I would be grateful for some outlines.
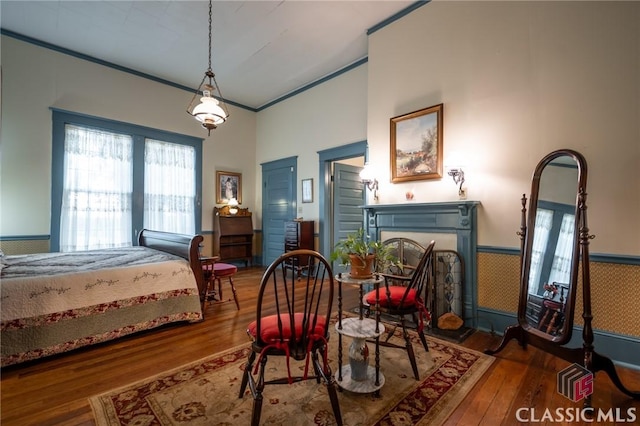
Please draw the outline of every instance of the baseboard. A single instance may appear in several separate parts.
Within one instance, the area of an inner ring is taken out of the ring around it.
[[[640,352],[640,340],[636,337],[621,335],[598,330],[594,330],[594,349],[600,354],[608,357],[616,364],[625,367],[640,371],[640,366],[638,356]],[[477,321],[479,330],[502,335],[505,328],[511,325],[517,324],[517,319],[515,314],[479,307],[477,311],[478,315]],[[570,347],[582,347],[582,327],[574,326],[571,341],[565,346]]]

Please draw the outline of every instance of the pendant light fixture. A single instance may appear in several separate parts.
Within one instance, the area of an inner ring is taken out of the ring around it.
[[[229,115],[227,107],[223,100],[221,92],[215,78],[215,74],[213,73],[211,63],[212,41],[212,0],[209,0],[209,5],[208,60],[208,68],[187,109],[188,113],[196,118],[208,132],[209,136],[212,129],[216,129],[219,124],[224,123]],[[221,106],[219,100],[212,96],[216,90],[219,95],[223,106]],[[201,94],[200,103],[194,106],[194,101],[199,94]]]

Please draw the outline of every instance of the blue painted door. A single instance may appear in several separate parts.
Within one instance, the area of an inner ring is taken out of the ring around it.
[[[333,235],[333,241],[336,242],[346,238],[347,234],[357,231],[359,228],[364,226],[364,213],[361,206],[365,204],[365,197],[364,188],[359,175],[362,168],[348,164],[334,163],[333,186],[334,190],[333,203],[333,216],[334,220]],[[345,268],[335,263],[333,266],[335,273],[344,272]]]
[[[263,249],[262,261],[263,265],[268,266],[284,252],[284,222],[295,218],[297,205],[296,192],[297,159],[294,157],[262,164],[262,211]]]

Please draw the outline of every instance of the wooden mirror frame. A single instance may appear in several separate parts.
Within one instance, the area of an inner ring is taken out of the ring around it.
[[[586,194],[587,172],[587,166],[586,161],[580,153],[570,150],[559,150],[546,155],[536,166],[532,179],[528,214],[526,218],[526,227],[521,229],[521,276],[518,318],[518,323],[529,333],[537,335],[541,339],[549,340],[560,345],[568,343],[572,336],[580,256],[579,234],[582,221],[582,211],[579,207],[579,194]],[[574,161],[577,168],[577,174],[574,204],[574,224],[571,262],[568,293],[564,307],[564,320],[561,328],[556,335],[552,335],[535,327],[531,326],[526,316],[529,297],[529,286],[533,248],[534,232],[539,204],[540,184],[543,172],[557,159],[563,157],[569,157]],[[526,208],[523,204],[523,224],[525,219]],[[523,194],[522,202],[526,204],[526,198]]]
[[[586,161],[580,153],[567,149],[561,149],[553,152],[544,157],[537,166],[533,175],[530,208],[531,212],[526,217],[526,196],[522,196],[522,216],[521,229],[518,233],[521,239],[521,271],[520,294],[518,310],[518,324],[507,327],[504,332],[502,340],[497,348],[484,350],[486,354],[493,355],[501,351],[513,338],[525,349],[530,344],[544,351],[585,368],[594,374],[599,371],[605,371],[612,381],[621,392],[635,399],[640,399],[640,391],[631,391],[623,385],[610,358],[595,352],[593,343],[594,339],[592,324],[589,253],[589,241],[595,237],[589,234],[586,211],[586,192],[587,170]],[[572,261],[571,284],[570,295],[566,305],[571,304],[570,318],[565,318],[565,322],[569,322],[570,326],[561,338],[555,339],[529,325],[525,318],[528,290],[529,270],[531,262],[530,249],[534,237],[529,231],[535,222],[540,176],[545,166],[559,156],[571,156],[576,160],[579,169],[575,223],[576,228],[574,254]],[[574,307],[576,298],[578,271],[581,262],[582,272],[583,311],[582,315],[584,322],[582,347],[570,348],[562,346],[570,341],[573,325]],[[591,395],[584,397],[584,407],[591,407]]]

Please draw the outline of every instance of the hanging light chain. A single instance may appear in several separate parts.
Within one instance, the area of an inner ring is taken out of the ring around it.
[[[212,79],[214,83],[210,85],[213,87],[218,91],[218,96],[224,101],[224,97],[217,82],[215,78],[215,74],[213,73],[211,64],[212,62],[212,1],[210,0],[209,3],[209,65],[208,72],[211,73],[206,75],[210,78],[210,84]],[[228,114],[225,107],[225,113],[226,111],[228,116]]]
[[[212,71],[212,65],[211,67],[212,59],[212,6],[212,0],[210,0],[209,3],[209,23],[208,44],[209,49],[208,56],[208,71]]]
[[[218,124],[225,122],[229,115],[228,111],[212,69],[212,0],[209,0],[209,5],[208,50],[208,68],[200,84],[196,90],[187,108],[187,112],[201,122],[203,127],[207,129],[209,136],[212,129],[216,129]],[[194,106],[194,101],[199,94],[203,94],[199,104]],[[219,102],[213,95],[216,90],[223,104],[221,106]],[[208,79],[208,83],[204,82]]]

